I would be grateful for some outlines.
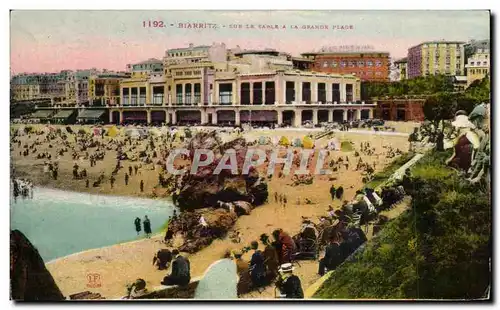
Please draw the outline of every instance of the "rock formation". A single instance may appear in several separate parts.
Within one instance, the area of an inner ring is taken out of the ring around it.
[[[11,299],[22,301],[53,301],[66,300],[58,287],[49,271],[47,270],[43,261],[37,250],[24,235],[18,230],[11,230],[10,239],[11,291]]]
[[[179,190],[174,196],[174,200],[181,210],[192,210],[207,207],[216,207],[219,200],[224,202],[241,201],[246,201],[255,206],[262,204],[267,200],[268,194],[267,185],[264,179],[260,178],[258,172],[254,169],[250,169],[249,173],[245,175],[241,174],[247,150],[247,145],[245,139],[239,138],[223,144],[215,131],[211,132],[201,132],[196,134],[190,142],[188,147],[192,159],[196,149],[209,149],[213,151],[214,155],[214,161],[208,166],[199,168],[196,174],[183,174],[178,182]],[[227,150],[234,150],[238,169],[238,174],[233,174],[228,170],[223,170],[218,174],[213,173],[219,163],[222,159]]]

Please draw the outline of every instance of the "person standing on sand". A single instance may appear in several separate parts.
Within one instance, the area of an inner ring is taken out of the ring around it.
[[[274,197],[275,199],[276,204],[278,201],[278,194],[276,191]]]
[[[86,179],[86,188],[89,188],[89,179]]]
[[[128,167],[129,175],[132,175],[132,166],[130,166]]]
[[[129,176],[126,172],[125,174],[125,184],[127,187],[129,180]]]
[[[111,175],[110,180],[111,188],[113,188],[115,180],[115,179],[113,175]]]
[[[142,179],[140,182],[140,191],[143,192],[144,190],[144,183]]]
[[[134,222],[135,228],[136,230],[138,236],[141,230],[141,221],[139,217],[136,217],[135,221]]]
[[[149,219],[147,215],[146,215],[143,222],[144,230],[145,233],[147,238],[150,238],[152,232],[151,229],[151,224]]]

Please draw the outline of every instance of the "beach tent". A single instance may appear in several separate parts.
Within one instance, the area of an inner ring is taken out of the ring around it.
[[[113,126],[109,128],[107,132],[107,135],[112,138],[116,137],[120,132],[116,126]]]
[[[289,146],[290,144],[290,142],[288,138],[284,136],[283,135],[279,141],[279,145],[284,146]]]
[[[194,299],[224,300],[225,299],[237,299],[237,287],[238,279],[237,270],[235,262],[230,259],[221,259],[210,265],[198,284],[195,292]]]
[[[314,147],[314,141],[311,137],[307,136],[305,136],[302,141],[303,147],[307,149],[313,149]]]
[[[161,136],[162,134],[162,133],[158,128],[154,127],[150,129],[149,132],[150,135],[154,136],[158,137],[156,136]]]
[[[179,142],[180,142],[181,137],[184,137],[185,139],[185,135],[184,133],[180,131],[176,131],[174,137],[174,141]]]
[[[339,151],[341,149],[341,145],[340,141],[336,138],[333,138],[328,141],[326,149],[327,148],[329,150],[334,150]]]
[[[93,127],[93,135],[95,136],[99,136],[101,135],[101,131],[102,129],[97,127]]]
[[[302,140],[299,138],[295,138],[293,142],[293,146],[296,147],[302,147],[303,145]]]
[[[169,134],[169,128],[166,126],[162,126],[160,130],[163,136],[164,134],[165,136]]]
[[[125,132],[125,136],[135,138],[139,138],[141,135],[138,129],[136,128],[126,128]]]
[[[268,143],[270,139],[266,137],[262,136],[260,136],[258,140],[259,145],[264,145]]]

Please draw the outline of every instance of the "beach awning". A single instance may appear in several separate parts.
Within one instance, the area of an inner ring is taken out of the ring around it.
[[[93,119],[91,120],[99,119],[105,112],[105,110],[84,110],[78,114],[78,119]]]
[[[55,119],[66,119],[70,117],[75,111],[76,110],[61,110],[52,117]]]
[[[45,119],[50,117],[50,116],[53,112],[53,110],[37,110],[32,114],[30,118],[41,119]]]

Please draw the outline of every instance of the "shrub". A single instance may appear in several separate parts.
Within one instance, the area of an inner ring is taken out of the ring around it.
[[[353,262],[347,262],[340,266],[315,294],[317,298],[421,298],[438,299],[442,298],[459,299],[481,298],[490,283],[490,264],[491,206],[489,193],[476,186],[465,182],[451,169],[443,165],[445,159],[450,155],[442,152],[435,152],[425,156],[412,170],[409,192],[412,196],[411,209],[387,224],[379,234],[367,244],[364,250],[358,253]]]

